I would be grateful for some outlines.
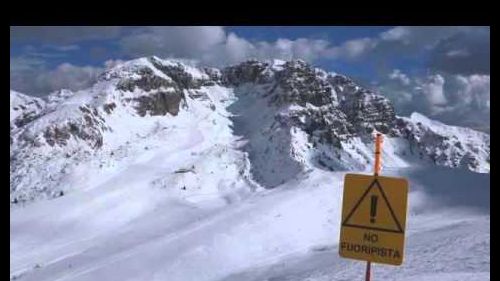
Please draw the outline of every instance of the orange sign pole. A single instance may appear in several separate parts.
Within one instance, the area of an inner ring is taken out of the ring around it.
[[[378,176],[380,172],[381,168],[381,158],[382,140],[382,135],[381,133],[377,133],[376,137],[375,148],[375,155],[374,174],[376,176]]]
[[[374,176],[378,176],[381,170],[381,156],[382,140],[382,136],[381,132],[376,134],[375,147],[375,153],[374,172]],[[367,262],[365,278],[366,281],[370,281],[371,277],[371,262],[369,261]]]

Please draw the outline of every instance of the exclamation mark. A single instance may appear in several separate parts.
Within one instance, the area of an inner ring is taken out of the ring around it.
[[[371,223],[375,223],[376,212],[377,208],[377,204],[378,196],[374,195],[372,195],[371,198],[371,202],[370,217],[370,221]]]

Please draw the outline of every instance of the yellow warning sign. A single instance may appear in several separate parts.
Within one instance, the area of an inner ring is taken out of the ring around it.
[[[354,174],[347,174],[345,177],[339,252],[342,257],[379,263],[398,265],[402,264],[404,252],[405,228],[406,224],[407,204],[408,183],[406,179],[400,178]]]

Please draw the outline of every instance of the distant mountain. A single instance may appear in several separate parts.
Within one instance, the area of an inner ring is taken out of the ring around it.
[[[315,168],[339,171],[352,170],[370,170],[373,158],[373,133],[377,131],[385,134],[384,155],[384,167],[400,167],[414,165],[435,165],[465,169],[481,173],[489,173],[490,138],[488,134],[464,128],[450,126],[431,120],[415,112],[409,117],[396,116],[392,103],[382,95],[361,87],[346,76],[321,70],[300,60],[286,61],[248,61],[221,69],[193,67],[177,61],[148,57],[125,62],[103,73],[91,88],[75,92],[64,90],[58,91],[43,99],[27,96],[11,90],[10,116],[10,187],[12,203],[24,202],[43,197],[58,197],[78,186],[90,188],[110,171],[131,165],[144,155],[174,144],[188,146],[202,137],[206,145],[204,152],[218,162],[223,154],[235,170],[219,170],[220,176],[229,181],[247,180],[257,187],[272,188],[302,173]],[[161,179],[150,179],[155,184],[161,183]]]

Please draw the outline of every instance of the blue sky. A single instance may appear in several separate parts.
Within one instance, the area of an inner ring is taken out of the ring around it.
[[[341,43],[348,40],[365,37],[373,37],[384,31],[388,30],[393,27],[371,26],[362,27],[354,26],[305,26],[301,27],[287,26],[241,26],[237,27],[229,27],[225,30],[229,32],[233,32],[243,37],[256,40],[260,40],[271,41],[280,38],[298,39],[299,38],[308,38],[325,39],[334,42]]]
[[[268,27],[262,26],[242,26],[240,27],[229,27],[225,28],[226,32],[236,34],[240,37],[253,41],[275,41],[281,38],[286,38],[291,40],[295,40],[299,38],[320,39],[340,44],[346,41],[358,38],[369,37],[373,37],[382,32],[390,29],[390,27],[339,27],[317,26],[294,27],[288,26],[272,26]],[[29,53],[31,47],[44,52],[47,56],[55,55],[46,61],[50,67],[54,67],[63,62],[68,62],[77,65],[87,65],[98,66],[102,65],[104,59],[130,59],[134,57],[126,54],[120,54],[119,49],[119,45],[116,39],[96,39],[86,40],[78,43],[78,49],[71,51],[62,52],[59,50],[51,48],[50,43],[44,42],[37,37],[29,38],[30,37],[11,42],[11,56],[17,56]],[[101,57],[94,56],[92,51],[97,48],[105,50],[105,54]],[[130,33],[131,29],[125,30],[124,34]],[[330,67],[326,63],[323,67]],[[68,46],[75,45],[68,43]]]
[[[99,73],[120,61],[152,55],[193,60],[200,64],[218,67],[239,62],[251,58],[263,59],[278,58],[287,60],[300,58],[318,67],[350,76],[363,85],[378,91],[390,98],[395,104],[399,114],[407,115],[415,110],[445,122],[477,127],[481,126],[489,128],[489,116],[490,40],[489,27],[418,27],[362,26],[250,27],[213,27],[11,27],[10,62],[11,88],[31,95],[42,96],[60,88],[78,89],[87,87],[92,84]],[[457,116],[467,117],[457,122]]]
[[[72,43],[62,43],[68,50],[63,51],[56,49],[54,45],[49,42],[45,42],[36,37],[28,38],[11,42],[11,56],[31,56],[42,57],[48,68],[54,68],[63,63],[69,63],[79,66],[101,66],[106,59],[134,59],[134,55],[121,53],[120,49],[119,38],[108,38],[84,40],[77,44]],[[368,38],[375,37],[379,34],[393,27],[380,27],[374,26],[362,27],[350,26],[346,27],[316,26],[293,27],[289,26],[273,26],[269,27],[261,26],[254,27],[250,26],[241,27],[226,27],[225,31],[254,42],[262,41],[273,42],[281,38],[296,40],[300,38],[323,40],[340,45],[344,42],[360,38]],[[364,64],[356,64],[339,60],[317,60],[314,65],[329,70],[344,73],[348,75],[367,79],[375,75],[375,62],[366,60]],[[392,64],[400,69],[410,71],[421,67],[421,58],[411,59],[395,57],[390,59]],[[132,32],[132,28],[125,28],[123,36]],[[78,46],[72,50],[71,46]],[[59,46],[62,42],[56,42]]]

